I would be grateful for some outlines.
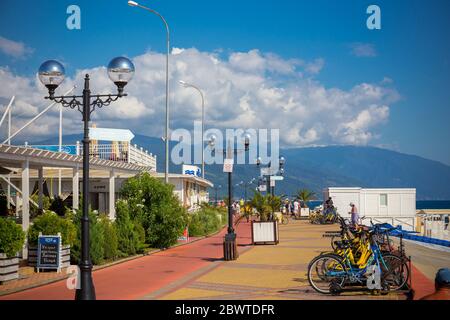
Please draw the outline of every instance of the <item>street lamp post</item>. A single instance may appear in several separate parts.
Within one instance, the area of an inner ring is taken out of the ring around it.
[[[170,30],[167,22],[165,18],[158,12],[150,8],[141,5],[134,1],[128,1],[128,5],[134,7],[138,7],[150,12],[158,16],[163,22],[165,26],[166,30],[166,80],[165,78],[166,84],[166,116],[165,137],[165,183],[169,183],[169,66],[170,44]]]
[[[261,174],[262,178],[266,179],[267,187],[267,194],[269,194],[270,193],[273,197],[275,194],[275,186],[271,186],[271,177],[278,174],[282,175],[284,174],[284,170],[285,158],[280,156],[279,161],[279,165],[276,172],[272,172],[272,162],[269,162],[269,163],[266,168],[270,171],[266,174]],[[256,161],[257,166],[261,166],[262,160],[259,156]]]
[[[133,76],[135,69],[133,64],[129,59],[122,57],[116,57],[108,64],[108,73],[110,78],[116,85],[118,90],[117,94],[92,95],[90,89],[90,76],[86,74],[84,80],[84,88],[82,96],[55,96],[55,91],[65,78],[65,71],[63,65],[54,60],[50,60],[43,63],[39,69],[39,79],[48,88],[49,96],[45,99],[49,99],[66,107],[80,111],[82,115],[82,120],[84,125],[83,152],[83,214],[81,220],[81,257],[79,265],[80,271],[80,289],[77,289],[75,297],[78,300],[96,300],[94,284],[92,278],[92,263],[90,255],[89,214],[89,147],[90,143],[89,136],[89,124],[91,113],[97,108],[101,108],[108,105],[122,97],[127,96],[124,92],[124,88]]]
[[[228,172],[228,226],[227,233],[224,240],[224,258],[226,261],[231,260],[236,260],[238,256],[236,237],[235,231],[233,225],[232,202],[233,197],[232,184],[232,170]],[[216,150],[225,154],[227,159],[234,159],[234,157],[241,152],[247,152],[249,149],[251,136],[247,133],[244,137],[244,144],[245,148],[243,150],[235,149],[231,141],[228,142],[228,146],[227,150]],[[214,148],[215,144],[216,137],[214,135],[210,137],[209,143],[210,147]]]
[[[205,172],[204,153],[204,130],[205,110],[204,93],[196,86],[180,80],[179,82],[181,86],[185,87],[186,88],[192,88],[198,91],[201,97],[202,103],[202,122],[201,120],[202,125],[201,136],[202,136],[201,140],[202,152],[202,160],[201,158],[202,166],[202,177],[204,180],[205,176]]]

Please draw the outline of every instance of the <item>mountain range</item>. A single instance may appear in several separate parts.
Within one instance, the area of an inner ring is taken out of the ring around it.
[[[450,200],[450,166],[441,163],[416,156],[374,147],[348,146],[328,146],[324,147],[313,147],[281,149],[279,154],[286,158],[284,180],[276,183],[276,194],[292,196],[300,189],[306,188],[315,192],[318,199],[321,199],[323,189],[327,187],[355,187],[378,188],[417,188],[417,200]],[[161,139],[140,135],[136,135],[132,142],[157,155],[157,167],[159,172],[164,172],[164,143]],[[239,197],[244,197],[244,187],[234,185],[241,181],[248,182],[253,178],[259,178],[259,168],[255,165],[236,165],[233,174],[234,196]],[[207,165],[205,169],[207,179],[211,180],[216,186],[221,186],[217,191],[220,197],[227,193],[227,175],[222,172],[222,165]],[[77,141],[81,141],[81,135],[65,135],[63,139],[63,144],[73,144]],[[57,144],[59,138],[55,137],[44,141],[35,142],[32,144]],[[170,164],[170,173],[181,173],[181,166]],[[257,185],[253,184],[246,189],[249,197]],[[215,197],[215,190],[211,190],[211,198]],[[176,143],[171,142],[171,147]]]

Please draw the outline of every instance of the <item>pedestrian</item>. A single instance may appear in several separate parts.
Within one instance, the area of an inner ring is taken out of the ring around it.
[[[297,199],[295,199],[294,204],[294,215],[297,216],[298,216],[300,204]]]
[[[435,292],[420,299],[423,300],[450,300],[450,269],[448,268],[441,268],[443,269],[439,269],[436,275],[435,280]]]
[[[285,212],[288,216],[290,213],[290,204],[288,199],[285,200],[285,206],[284,204],[285,210]]]
[[[359,215],[358,210],[356,206],[352,201],[350,204],[351,210],[350,215],[351,213],[351,221],[354,226],[357,227],[359,223]]]
[[[444,218],[444,230],[447,230],[448,229],[449,221],[449,217],[447,214]]]

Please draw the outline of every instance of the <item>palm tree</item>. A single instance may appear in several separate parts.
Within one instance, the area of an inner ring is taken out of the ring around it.
[[[310,201],[315,199],[316,193],[310,190],[306,189],[302,189],[298,191],[297,192],[296,197],[305,203],[305,204],[309,202]]]
[[[251,208],[255,209],[255,210],[261,221],[266,221],[268,220],[271,209],[268,203],[268,198],[267,196],[263,196],[260,192],[255,192],[253,197],[250,201],[250,204],[249,202]]]

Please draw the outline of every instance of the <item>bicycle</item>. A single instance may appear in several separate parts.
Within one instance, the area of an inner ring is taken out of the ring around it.
[[[312,260],[308,267],[308,280],[310,284],[317,292],[325,294],[339,294],[345,286],[361,286],[366,284],[369,290],[381,292],[383,294],[403,288],[409,279],[409,269],[403,258],[389,252],[382,252],[378,243],[381,230],[376,226],[371,228],[365,227],[357,229],[352,229],[343,219],[339,217],[341,225],[341,235],[343,240],[334,242],[335,247],[334,251],[323,253]]]

